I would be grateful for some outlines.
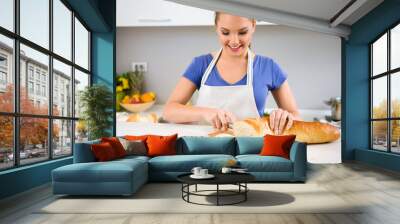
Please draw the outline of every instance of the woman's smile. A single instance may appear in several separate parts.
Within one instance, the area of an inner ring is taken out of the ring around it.
[[[228,45],[229,49],[233,52],[235,53],[239,52],[242,48],[242,45],[234,46],[232,46]]]

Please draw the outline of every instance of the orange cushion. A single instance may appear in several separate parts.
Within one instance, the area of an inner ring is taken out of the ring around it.
[[[177,134],[173,134],[175,135],[168,136],[164,136],[150,135],[148,136],[146,141],[148,149],[148,156],[155,157],[153,156],[170,155],[175,155],[176,153],[176,146]]]
[[[112,147],[114,151],[117,158],[125,157],[126,155],[126,151],[121,143],[118,138],[114,137],[103,137],[101,140],[101,142],[109,142]]]
[[[117,158],[117,157],[113,148],[111,144],[107,142],[103,142],[98,144],[93,144],[91,145],[91,149],[97,161],[107,161],[112,160]]]
[[[140,140],[144,142],[146,141],[149,135],[136,136],[126,135],[124,138],[127,140],[131,141],[135,141]]]
[[[290,149],[294,141],[295,141],[296,135],[284,135],[280,136],[274,135],[268,135],[268,134],[264,136],[264,142],[263,147],[260,153],[260,155],[265,156],[278,156],[290,159]]]

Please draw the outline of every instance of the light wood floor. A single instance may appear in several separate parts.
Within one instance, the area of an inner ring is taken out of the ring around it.
[[[302,223],[306,224],[321,223],[363,223],[396,224],[400,223],[400,174],[387,171],[357,163],[344,163],[346,164],[321,165],[309,164],[308,183],[316,183],[335,193],[346,201],[361,201],[367,204],[360,213],[352,214],[149,214],[37,214],[32,212],[37,208],[51,202],[54,198],[51,193],[50,185],[46,185],[0,202],[0,223],[27,223],[31,224],[70,223],[82,223],[87,224],[91,223],[118,224],[154,224],[158,223],[165,224],[193,223],[204,224],[210,223],[215,224],[226,223],[231,224],[244,223],[248,224],[259,223]]]

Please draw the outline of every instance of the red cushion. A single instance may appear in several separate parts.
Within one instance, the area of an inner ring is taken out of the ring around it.
[[[113,148],[111,144],[107,142],[103,142],[98,144],[93,144],[91,145],[91,149],[97,161],[108,161],[116,159],[117,157]]]
[[[290,159],[290,149],[294,141],[295,141],[296,135],[284,135],[280,136],[274,135],[265,135],[264,138],[264,142],[263,147],[260,153],[260,155],[265,156],[278,156]]]
[[[112,147],[115,152],[115,154],[117,157],[118,158],[125,157],[126,155],[126,151],[121,143],[118,138],[114,137],[103,137],[101,140],[101,142],[106,142],[110,143]]]
[[[176,146],[177,134],[173,134],[175,135],[168,136],[164,136],[150,135],[148,136],[146,141],[148,149],[148,156],[155,157],[153,156],[170,155],[175,155],[176,153]]]

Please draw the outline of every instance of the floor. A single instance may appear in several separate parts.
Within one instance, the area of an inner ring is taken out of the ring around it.
[[[145,224],[153,224],[160,223],[165,224],[194,223],[205,224],[210,223],[214,224],[227,223],[231,224],[244,223],[248,224],[259,223],[304,223],[308,224],[317,223],[382,223],[386,224],[395,223],[400,223],[400,173],[395,173],[357,163],[346,163],[342,164],[310,164],[308,175],[308,182],[315,183],[321,185],[348,201],[354,200],[359,201],[361,200],[368,204],[361,213],[351,214],[232,214],[121,214],[39,214],[33,213],[37,208],[53,200],[55,196],[52,196],[50,186],[46,185],[0,202],[0,223],[5,223],[9,224],[14,223],[44,224],[57,223],[82,223],[86,224],[93,223],[122,224],[136,223]]]

